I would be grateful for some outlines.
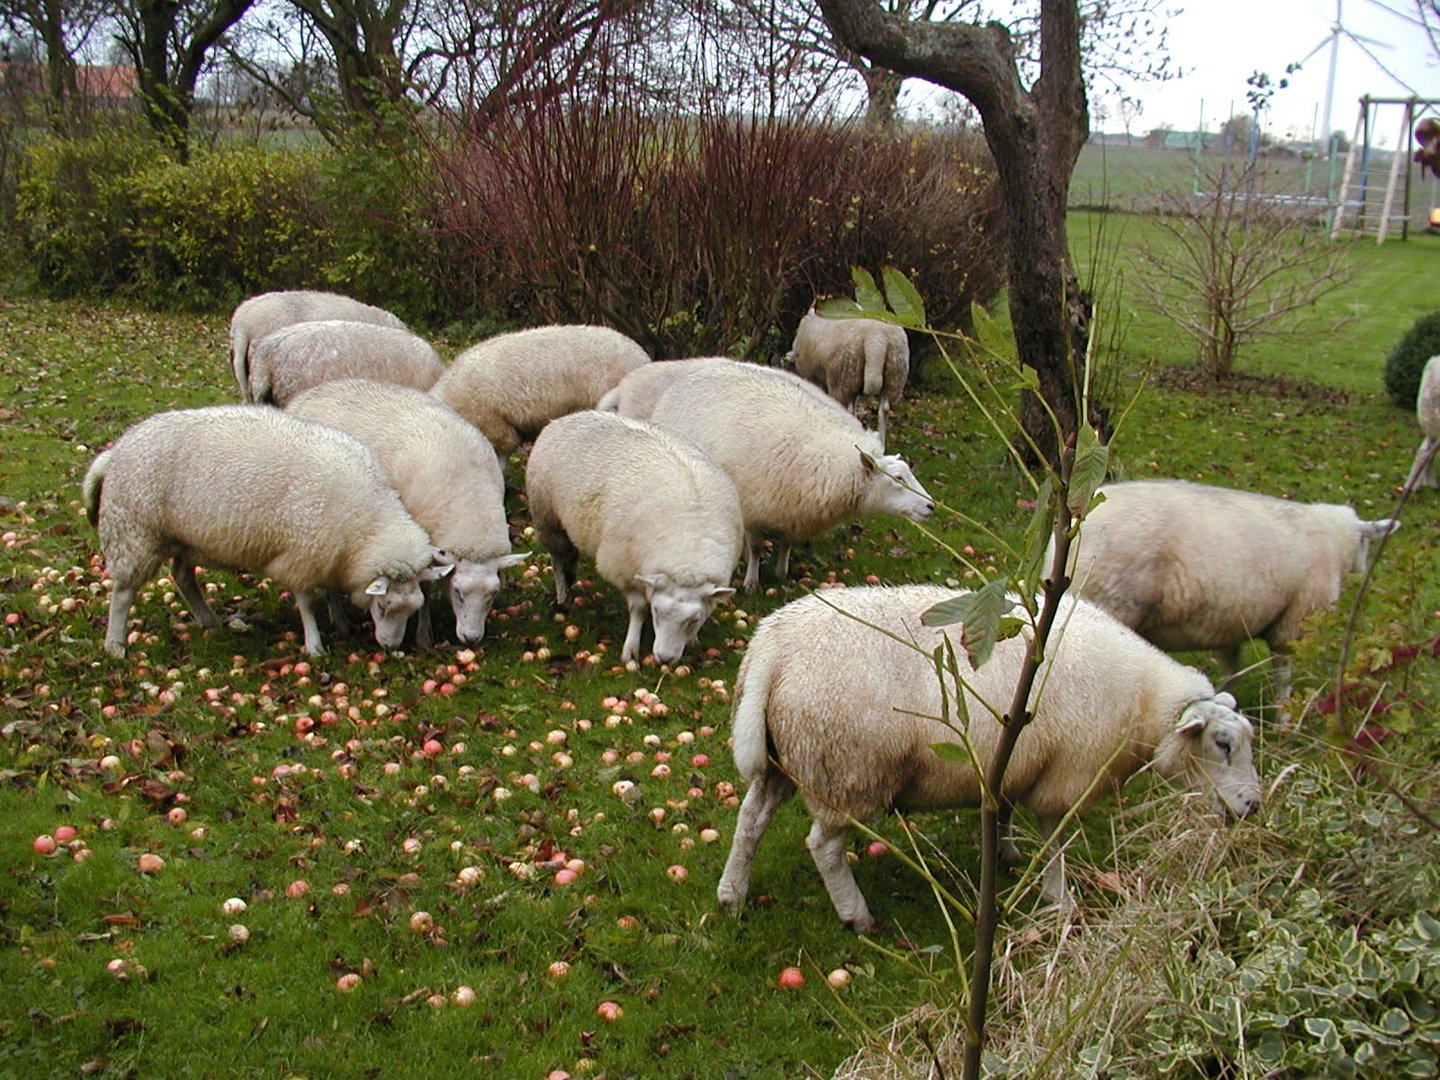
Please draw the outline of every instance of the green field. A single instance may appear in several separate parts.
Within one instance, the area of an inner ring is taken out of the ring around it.
[[[937,364],[891,418],[892,442],[945,507],[932,531],[883,518],[838,530],[798,552],[793,580],[721,611],[681,669],[617,666],[625,604],[603,581],[581,587],[582,606],[556,614],[544,556],[506,585],[482,648],[384,656],[363,636],[337,641],[323,660],[304,660],[293,603],[250,575],[207,574],[229,627],[197,632],[166,579],[156,580],[134,608],[138,640],[123,663],[101,653],[107,597],[94,535],[79,510],[78,482],[95,451],[151,411],[233,400],[221,319],[12,297],[0,301],[0,609],[0,813],[0,1076],[368,1077],[398,1075],[756,1077],[829,1076],[888,1023],[922,1004],[953,1005],[960,991],[950,924],[925,883],[895,857],[868,858],[857,835],[858,881],[885,927],[871,946],[839,926],[802,841],[808,822],[798,802],[781,812],[756,861],[752,906],[740,921],[717,909],[713,894],[734,824],[737,779],[726,747],[729,689],[756,618],[823,582],[979,581],[1013,563],[1005,543],[1019,540],[1032,496],[1003,448]],[[1384,353],[1415,317],[1431,310],[1440,238],[1354,247],[1355,280],[1317,315],[1350,320],[1318,337],[1280,337],[1241,361],[1243,379],[1219,388],[1183,375],[1189,347],[1123,289],[1128,246],[1148,240],[1143,218],[1076,215],[1073,248],[1102,295],[1100,325],[1124,331],[1107,355],[1118,403],[1141,391],[1112,448],[1122,474],[1188,477],[1301,499],[1351,502],[1367,518],[1390,514],[1419,437],[1413,416],[1382,396]],[[1303,896],[1340,890],[1342,863],[1412,822],[1378,785],[1347,796],[1333,716],[1322,708],[1340,656],[1354,583],[1299,646],[1289,719],[1272,711],[1263,669],[1241,682],[1242,705],[1264,707],[1257,761],[1267,783],[1298,766],[1266,817],[1229,832],[1246,856],[1223,863],[1227,905],[1257,921],[1297,918]],[[1345,677],[1384,705],[1398,781],[1424,804],[1433,798],[1435,673],[1425,651],[1440,632],[1440,499],[1427,491],[1410,500],[1361,610]],[[1142,779],[1091,815],[1070,862],[1083,922],[1098,932],[1112,904],[1108,874],[1142,881],[1149,849],[1135,838],[1177,819],[1203,838],[1211,825],[1177,814],[1178,797]],[[893,848],[927,851],[939,880],[965,896],[977,862],[972,812],[872,823]],[[1016,964],[1038,940],[1037,965],[1061,954],[1062,932],[1023,895],[1011,918]],[[1422,904],[1385,876],[1368,880],[1371,919]],[[533,547],[522,495],[508,506],[517,551]],[[46,858],[31,839],[69,825],[75,845]],[[802,990],[779,990],[777,973],[794,964],[807,974]],[[1417,890],[1434,878],[1434,857],[1405,870]],[[1244,1048],[1217,1036],[1224,1061],[1244,1060]],[[1019,1022],[1018,1000],[1001,994],[1002,1021]],[[1419,857],[1436,843],[1425,831],[1406,840]],[[163,871],[139,873],[141,854],[161,855]],[[831,990],[824,976],[843,966],[851,983]],[[619,780],[638,784],[638,801],[616,795]],[[624,1010],[612,1023],[596,1013],[609,1000]],[[949,552],[974,547],[968,567]]]

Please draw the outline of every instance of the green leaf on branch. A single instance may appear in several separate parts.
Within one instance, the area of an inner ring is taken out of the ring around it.
[[[871,274],[862,267],[852,267],[852,280],[855,287],[856,301],[860,308],[867,312],[886,312],[887,308],[884,297]]]
[[[972,761],[971,755],[967,751],[964,746],[958,743],[947,742],[931,743],[930,749],[944,762],[960,765],[969,765]]]
[[[908,278],[895,267],[887,266],[882,269],[883,283],[890,310],[893,311],[902,325],[922,329],[927,325],[923,299]]]
[[[961,643],[973,668],[979,668],[988,660],[997,642],[1015,636],[1023,626],[1023,622],[1011,615],[1016,602],[1007,595],[1005,582],[997,579],[988,583],[976,592],[962,594],[937,603],[923,613],[921,621],[926,626],[946,626],[958,622],[962,624]]]
[[[1101,443],[1093,429],[1087,424],[1081,426],[1077,438],[1077,449],[1067,494],[1067,506],[1073,515],[1082,516],[1089,508],[1096,490],[1104,481],[1108,468],[1108,447]]]

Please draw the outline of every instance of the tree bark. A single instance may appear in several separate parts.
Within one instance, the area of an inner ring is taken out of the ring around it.
[[[820,0],[821,8],[839,40],[874,63],[906,76],[919,77],[961,93],[977,107],[1000,180],[1006,213],[1009,301],[1019,360],[1037,373],[1042,397],[1061,425],[1059,441],[1041,402],[1026,394],[1021,404],[1022,423],[1036,446],[1054,463],[1058,461],[1058,444],[1074,434],[1077,425],[1076,376],[1088,336],[1088,309],[1070,261],[1065,223],[1070,176],[1088,133],[1088,115],[1081,63],[1081,20],[1075,0],[1040,0],[1040,75],[1028,91],[1021,85],[1014,43],[1008,30],[999,23],[977,24],[912,22],[884,12],[871,0]]]

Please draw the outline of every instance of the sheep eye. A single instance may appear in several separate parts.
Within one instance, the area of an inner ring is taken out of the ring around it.
[[[1229,735],[1217,735],[1214,740],[1216,745],[1227,757],[1231,754],[1232,748],[1232,743]]]

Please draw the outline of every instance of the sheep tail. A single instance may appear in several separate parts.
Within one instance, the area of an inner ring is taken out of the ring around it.
[[[775,658],[770,650],[748,652],[736,685],[732,716],[732,751],[737,769],[742,778],[751,783],[768,769],[768,730],[765,712],[770,693]]]
[[[884,382],[885,365],[889,349],[888,342],[880,335],[872,334],[867,336],[864,345],[863,393],[868,396],[877,397],[881,394]]]
[[[242,403],[251,403],[248,363],[249,338],[242,326],[232,329],[230,346],[232,371],[237,382]]]
[[[97,525],[104,478],[109,466],[113,450],[106,450],[99,454],[94,460],[87,471],[82,484],[82,495],[87,517],[92,526]]]

